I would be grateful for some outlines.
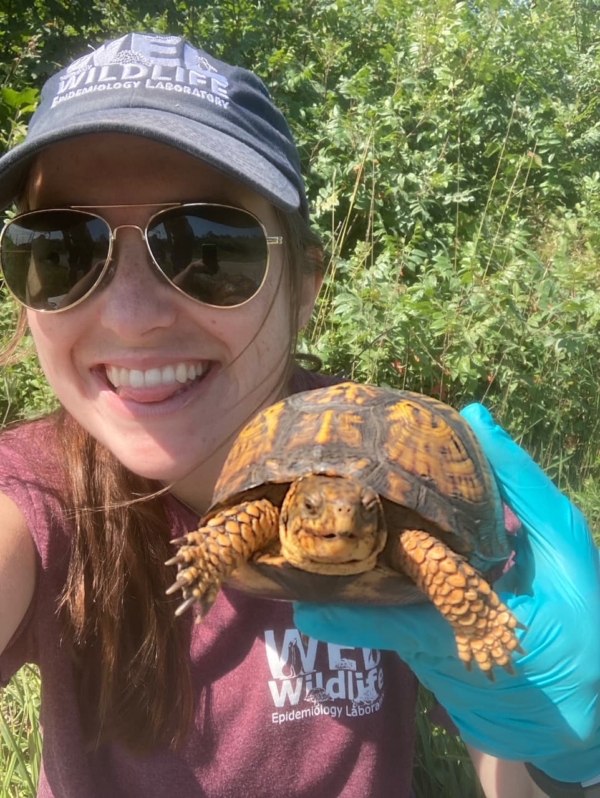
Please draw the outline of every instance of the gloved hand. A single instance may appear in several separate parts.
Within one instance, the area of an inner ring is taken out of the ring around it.
[[[497,425],[483,405],[470,405],[462,413],[474,430],[495,472],[503,499],[511,507],[523,525],[515,540],[516,564],[495,586],[496,592],[526,629],[517,631],[524,654],[514,653],[515,676],[499,668],[494,669],[495,681],[491,682],[476,666],[469,672],[458,658],[452,629],[431,604],[381,608],[304,604],[296,605],[296,623],[301,630],[315,638],[346,645],[396,650],[425,687],[431,690],[449,713],[467,743],[498,758],[530,762],[555,779],[574,782],[585,781],[600,773],[600,556],[581,514],[521,448]]]

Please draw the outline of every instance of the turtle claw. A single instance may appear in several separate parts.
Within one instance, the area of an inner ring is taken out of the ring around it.
[[[495,683],[495,678],[493,670],[491,668],[486,670],[486,669],[480,667],[480,670],[491,683]],[[466,670],[470,673],[474,672],[473,671],[473,659],[466,661],[462,660]]]
[[[193,596],[186,599],[175,611],[175,616],[179,617],[187,611],[196,601],[196,600]]]
[[[495,681],[493,669],[497,667],[502,668],[510,675],[514,675],[515,671],[512,662],[512,656],[515,652],[524,653],[515,635],[516,621],[508,609],[499,602],[494,607],[484,607],[485,627],[482,619],[480,619],[480,628],[475,625],[470,627],[458,626],[455,619],[446,617],[454,628],[459,657],[470,672],[473,661],[491,682]]]
[[[180,591],[183,593],[183,601],[175,611],[175,614],[178,618],[194,605],[197,605],[199,612],[197,620],[201,620],[208,612],[214,603],[216,599],[221,586],[220,580],[215,580],[214,583],[208,584],[204,581],[198,579],[196,582],[180,578],[166,590],[166,595],[172,595]]]
[[[182,614],[194,604],[198,604],[201,616],[206,614],[216,599],[222,583],[222,578],[211,565],[210,561],[197,554],[193,564],[187,564],[186,559],[179,554],[167,562],[167,565],[177,565],[180,569],[176,580],[166,591],[166,595],[173,595],[180,591],[182,592],[184,601],[174,613],[178,616]]]
[[[180,537],[171,539],[170,542],[171,544],[180,546],[189,542],[188,535],[187,535]]]
[[[175,594],[178,590],[180,590],[182,586],[179,582],[174,582],[164,593],[168,596]]]

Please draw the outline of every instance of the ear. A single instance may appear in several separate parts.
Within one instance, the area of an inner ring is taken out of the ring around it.
[[[299,329],[303,329],[311,317],[317,297],[322,285],[324,277],[322,271],[316,271],[309,274],[304,275],[302,279],[302,286],[300,306],[298,315]]]

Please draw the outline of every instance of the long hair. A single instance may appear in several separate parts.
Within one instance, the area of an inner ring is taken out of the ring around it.
[[[178,597],[168,598],[164,591],[175,579],[175,570],[163,564],[173,554],[169,541],[171,534],[160,492],[165,486],[129,472],[106,448],[85,431],[63,408],[54,414],[65,472],[63,503],[74,516],[74,532],[66,582],[58,605],[65,635],[72,651],[81,715],[87,741],[91,749],[106,741],[118,741],[132,750],[147,752],[159,744],[176,748],[186,738],[194,713],[195,704],[189,669],[190,618],[173,618]],[[289,364],[293,363],[303,276],[323,269],[320,241],[298,213],[278,214],[285,242],[286,286],[290,302],[290,335]],[[26,314],[21,310],[15,333],[0,354],[0,365],[12,359],[26,330]],[[282,371],[282,381],[289,378],[289,367]]]

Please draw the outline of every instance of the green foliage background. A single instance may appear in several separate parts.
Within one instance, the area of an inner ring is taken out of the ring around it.
[[[599,23],[593,2],[566,0],[538,3],[477,0],[467,3],[444,0],[344,0],[181,2],[144,0],[0,1],[0,146],[8,147],[20,139],[44,79],[57,67],[109,37],[133,30],[182,33],[217,56],[249,66],[262,75],[294,128],[304,164],[315,222],[331,254],[330,279],[303,346],[320,355],[327,368],[364,380],[425,391],[458,405],[483,399],[555,476],[573,479],[596,476],[598,411],[596,336],[600,308],[595,254],[598,243],[600,198]],[[23,372],[10,382],[11,408],[0,407],[0,418],[43,407],[48,394],[34,399],[35,378],[23,394]],[[1,311],[0,326],[8,329],[7,310]]]
[[[329,278],[316,315],[300,346],[321,356],[327,369],[361,380],[424,391],[458,405],[482,399],[562,485],[578,498],[594,524],[600,519],[599,394],[598,326],[600,311],[596,254],[600,241],[600,18],[593,0],[470,0],[276,0],[272,2],[181,0],[0,0],[0,147],[8,148],[21,138],[44,79],[60,65],[110,37],[133,30],[183,34],[218,57],[250,67],[261,74],[294,128],[306,173],[315,226],[321,232],[330,256]],[[421,749],[417,777],[420,795],[475,795],[476,786],[451,781],[463,778],[462,753],[429,729],[430,744]],[[32,359],[6,370],[0,383],[0,420],[38,413],[53,401]],[[9,301],[0,302],[0,335],[8,336],[13,311]]]

